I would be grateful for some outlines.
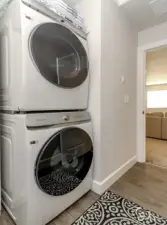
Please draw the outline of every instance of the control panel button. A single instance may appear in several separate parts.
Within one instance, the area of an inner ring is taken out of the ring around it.
[[[63,117],[64,122],[65,121],[69,121],[69,117],[70,116],[66,115],[64,116]]]

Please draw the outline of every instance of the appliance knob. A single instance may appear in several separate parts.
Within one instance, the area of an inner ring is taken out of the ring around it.
[[[69,121],[69,116],[67,115],[63,117],[64,122],[65,121]]]

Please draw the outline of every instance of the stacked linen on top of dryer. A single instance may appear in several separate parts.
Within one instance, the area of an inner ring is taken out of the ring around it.
[[[80,29],[86,34],[88,33],[85,25],[83,17],[73,8],[67,4],[62,0],[22,0],[22,2],[26,3],[29,5],[34,5],[35,2],[40,5],[41,5],[48,9],[46,10],[50,10],[53,12],[66,19],[76,27]],[[2,17],[4,13],[12,1],[15,1],[13,0],[0,0],[0,17]],[[17,0],[19,1],[21,0]]]
[[[6,10],[8,6],[13,0],[0,0],[0,17],[2,17]]]
[[[32,4],[36,3],[42,5],[49,10],[57,14],[65,19],[66,19],[76,27],[82,30],[86,35],[87,31],[86,26],[85,26],[83,17],[73,8],[67,4],[62,0],[27,0],[22,0],[22,1],[31,5]]]

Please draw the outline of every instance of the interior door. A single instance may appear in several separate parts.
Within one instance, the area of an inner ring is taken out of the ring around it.
[[[37,27],[32,33],[30,40],[30,48],[32,57],[40,72],[42,76],[55,85],[59,86],[63,88],[74,88],[80,85],[84,82],[88,75],[88,60],[86,52],[82,44],[75,34],[65,27],[59,24],[53,23],[46,23]]]
[[[92,142],[88,134],[84,131],[78,128],[69,128],[63,130],[60,132],[53,135],[43,147],[40,152],[37,159],[35,167],[35,175],[37,183],[40,189],[46,193],[50,195],[57,196],[63,195],[68,193],[75,189],[81,183],[88,173],[92,164],[93,154],[93,149]]]

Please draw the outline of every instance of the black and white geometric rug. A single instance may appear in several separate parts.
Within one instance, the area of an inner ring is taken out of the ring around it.
[[[167,218],[162,217],[153,212],[149,211],[138,205],[137,204],[130,201],[115,194],[110,191],[106,191],[88,210],[73,223],[73,225],[167,225]]]

